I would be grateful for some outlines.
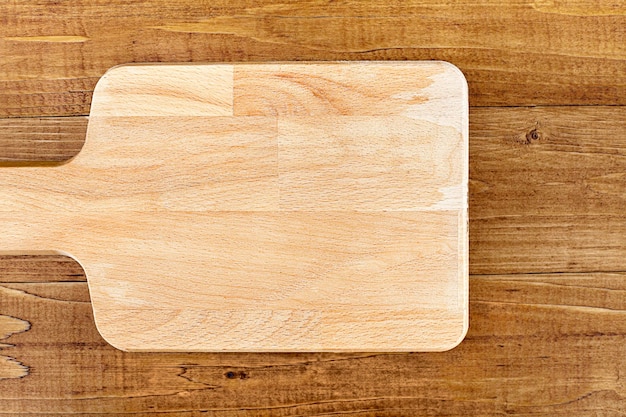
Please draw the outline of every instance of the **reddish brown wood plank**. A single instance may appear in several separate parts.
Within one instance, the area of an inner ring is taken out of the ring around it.
[[[626,126],[626,107],[560,107],[556,108],[529,108],[475,109],[470,116],[470,259],[471,273],[563,272],[568,271],[626,271]]]
[[[68,160],[79,152],[84,142],[87,125],[87,117],[77,117],[47,118],[26,118],[0,119],[0,166],[20,163],[26,161],[34,161],[59,162]]]
[[[394,60],[438,59],[450,61],[462,69],[469,80],[471,103],[475,105],[582,104],[626,104],[626,19],[621,2],[601,4],[593,0],[585,0],[573,4],[522,0],[442,3],[434,0],[412,1],[329,2],[316,0],[295,3],[264,1],[254,3],[224,0],[201,3],[191,0],[172,2],[157,0],[129,3],[117,0],[110,2],[51,3],[47,2],[0,2],[0,117],[80,115],[88,114],[92,90],[97,80],[110,66],[130,62],[168,62],[312,60]]]
[[[269,416],[354,414],[358,416],[440,415],[459,416],[473,415],[618,416],[626,405],[626,389],[622,381],[626,368],[626,274],[556,274],[471,277],[471,329],[466,340],[456,349],[444,353],[420,354],[129,354],[111,348],[99,336],[93,324],[86,283],[4,284],[0,288],[1,315],[29,322],[31,330],[16,332],[1,342],[15,346],[3,348],[1,353],[28,368],[28,375],[0,380],[0,415],[67,415],[71,414],[146,415],[153,411],[165,415]],[[0,320],[0,335],[5,330]]]
[[[12,282],[16,283],[25,282],[31,283],[40,282],[62,282],[85,281],[84,272],[80,265],[71,258],[54,254],[40,255],[31,255],[15,254],[0,256],[0,282]]]

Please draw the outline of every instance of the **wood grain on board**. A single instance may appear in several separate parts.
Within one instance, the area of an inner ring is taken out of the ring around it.
[[[97,85],[84,148],[69,163],[52,167],[3,167],[0,178],[0,222],[6,231],[1,242],[6,249],[20,252],[55,250],[72,255],[86,269],[97,326],[107,341],[122,350],[143,351],[440,351],[455,347],[467,332],[467,199],[468,111],[466,81],[456,67],[442,62],[344,62],[296,64],[127,65],[110,70]]]
[[[343,2],[312,0],[303,2],[269,1],[251,2],[222,0],[208,2],[155,0],[132,3],[117,0],[64,3],[42,2],[0,2],[0,48],[3,64],[0,68],[0,117],[87,115],[95,82],[111,66],[131,62],[280,61],[311,60],[445,60],[453,62],[463,70],[469,80],[471,103],[475,105],[595,104],[626,104],[626,19],[623,2],[600,2],[593,0],[570,2],[533,0],[440,2],[435,0]]]
[[[453,416],[544,415],[556,416],[621,415],[626,395],[623,374],[626,364],[626,274],[593,273],[589,274],[551,274],[471,276],[471,329],[465,341],[454,350],[442,353],[379,354],[365,353],[234,354],[182,353],[124,353],[113,348],[102,339],[95,327],[86,283],[5,283],[0,286],[0,335],[6,335],[0,361],[0,415],[76,414],[89,415],[147,416],[157,412],[166,416],[202,414],[220,416],[265,415],[331,415],[347,413],[363,416],[413,415],[415,411]],[[32,271],[55,282],[60,275],[35,266]]]

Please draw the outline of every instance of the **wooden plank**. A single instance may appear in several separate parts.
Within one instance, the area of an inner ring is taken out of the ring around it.
[[[86,283],[8,284],[0,285],[0,334],[13,333],[3,340],[2,354],[29,372],[18,378],[0,365],[0,399],[0,415],[148,415],[155,412],[166,415],[260,416],[355,414],[359,416],[394,416],[418,413],[457,416],[475,415],[498,416],[503,414],[524,416],[619,415],[626,405],[626,390],[622,381],[626,366],[626,274],[577,274],[472,276],[471,285],[472,324],[467,338],[458,348],[446,353],[398,354],[332,354],[328,353],[272,354],[171,354],[125,353],[114,349],[101,339],[95,328]],[[37,273],[58,280],[43,269]]]
[[[26,255],[22,254],[6,255],[0,256],[0,282],[26,282],[30,283],[39,282],[62,282],[85,281],[84,272],[81,266],[71,258],[52,253],[48,254]]]
[[[49,162],[59,162],[68,160],[79,152],[84,143],[87,127],[87,117],[64,117],[62,118],[24,118],[0,119],[0,166],[19,164],[26,161]]]
[[[105,70],[117,64],[132,62],[165,62],[315,60],[409,60],[442,59],[458,65],[468,77],[472,105],[593,104],[626,104],[626,19],[621,2],[601,4],[593,0],[585,0],[574,3],[519,0],[510,2],[492,1],[466,1],[443,4],[435,0],[406,2],[379,0],[366,2],[348,1],[329,4],[320,0],[301,2],[274,2],[216,1],[200,4],[192,0],[172,2],[153,0],[134,5],[117,0],[104,7],[100,1],[68,5],[55,5],[53,14],[46,3],[4,2],[0,3],[0,48],[3,64],[0,68],[0,116],[84,115],[88,113],[93,87]]]
[[[473,273],[503,273],[611,271],[626,270],[626,226],[624,173],[626,169],[626,107],[592,107],[487,108],[472,108],[470,122],[470,268]],[[71,140],[58,144],[63,151],[73,155],[81,138],[77,130]],[[12,138],[0,130],[0,142],[9,146],[22,146],[23,142]],[[5,160],[13,158],[0,147],[0,157]],[[45,159],[57,153],[37,153],[38,159]],[[54,119],[59,126],[64,126],[66,118]],[[49,128],[43,132],[55,137],[55,130]],[[33,127],[39,127],[39,121],[34,118]],[[31,139],[36,142],[38,133]]]
[[[586,271],[626,271],[626,134],[626,107],[585,108],[559,108],[497,109],[477,109],[471,114],[470,175],[470,256],[472,273],[500,273]]]

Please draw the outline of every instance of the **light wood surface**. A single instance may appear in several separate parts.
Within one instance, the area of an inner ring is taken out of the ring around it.
[[[126,62],[408,59],[444,59],[462,68],[470,83],[470,270],[471,325],[465,341],[449,352],[386,354],[358,353],[125,353],[112,348],[98,334],[92,317],[87,284],[78,263],[62,256],[0,256],[0,280],[13,291],[0,294],[0,314],[29,322],[29,328],[0,341],[0,361],[10,361],[10,371],[0,374],[0,416],[278,416],[326,416],[393,417],[423,415],[470,416],[623,417],[626,401],[624,388],[626,335],[624,328],[626,265],[626,214],[624,210],[625,134],[626,20],[623,1],[404,1],[213,1],[209,2],[148,0],[137,3],[123,1],[53,2],[0,2],[0,115],[19,118],[0,119],[0,163],[63,160],[76,153],[84,140],[93,87],[106,68]]]
[[[468,173],[467,92],[465,80],[457,68],[443,62],[389,63],[350,63],[162,65],[114,67],[96,87],[85,145],[75,158],[59,167],[3,167],[0,190],[0,213],[6,249],[24,252],[54,250],[71,255],[80,262],[88,278],[96,321],[102,336],[119,349],[138,351],[351,351],[448,350],[460,342],[468,327],[467,292],[467,177]]]

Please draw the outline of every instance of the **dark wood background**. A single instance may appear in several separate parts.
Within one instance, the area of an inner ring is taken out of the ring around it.
[[[0,256],[0,416],[32,415],[189,416],[425,416],[626,416],[626,2],[617,0],[456,1],[410,0],[333,1],[149,0],[129,2],[118,0],[15,0],[0,2],[0,165],[65,160],[78,152],[83,142],[93,85],[108,67],[129,62],[269,61],[274,60],[448,60],[463,69],[470,86],[470,204],[471,322],[468,337],[457,349],[444,353],[378,354],[128,354],[109,347],[95,330],[85,278],[80,267],[66,257],[8,255]]]

